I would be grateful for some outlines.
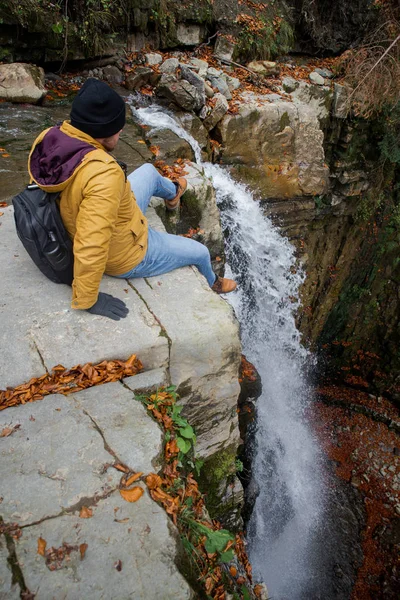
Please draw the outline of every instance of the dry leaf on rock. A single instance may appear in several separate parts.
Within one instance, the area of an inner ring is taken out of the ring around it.
[[[86,518],[84,519],[91,518],[93,515],[93,509],[89,508],[90,507],[83,506],[80,511],[79,516],[81,518]]]
[[[129,487],[132,483],[139,479],[143,474],[143,472],[139,472],[135,473],[128,478],[127,481],[122,484],[126,487]]]
[[[41,556],[45,556],[46,547],[47,543],[43,538],[39,537],[38,540],[38,544],[37,553],[41,555]]]
[[[135,487],[129,490],[120,490],[120,494],[124,500],[128,501],[129,502],[135,502],[139,500],[142,495],[143,495],[144,491],[141,487],[137,486],[135,486]]]
[[[126,466],[120,463],[116,463],[118,464],[114,464],[113,467],[117,470],[125,473],[129,473],[129,468]]]
[[[86,551],[88,547],[88,545],[87,543],[83,543],[79,545],[80,556],[81,560],[83,560],[85,556]]]
[[[115,562],[114,566],[116,570],[120,572],[122,569],[122,562],[123,561],[119,560]]]

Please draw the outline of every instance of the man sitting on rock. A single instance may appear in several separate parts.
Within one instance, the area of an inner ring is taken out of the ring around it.
[[[209,251],[204,245],[191,239],[156,231],[150,228],[144,215],[152,196],[163,197],[167,210],[176,210],[187,185],[186,178],[180,178],[175,182],[161,176],[151,164],[144,164],[127,177],[119,164],[110,154],[116,146],[125,123],[125,104],[122,98],[104,82],[94,79],[87,79],[72,104],[70,120],[42,132],[35,141],[30,154],[28,166],[31,179],[43,189],[50,192],[60,192],[60,208],[62,220],[73,242],[74,262],[74,278],[72,286],[72,307],[118,320],[127,316],[128,309],[123,301],[98,290],[103,273],[120,278],[131,278],[156,276],[187,265],[195,265],[207,280],[211,288],[218,293],[229,293],[237,287],[234,281],[216,276],[212,269]]]

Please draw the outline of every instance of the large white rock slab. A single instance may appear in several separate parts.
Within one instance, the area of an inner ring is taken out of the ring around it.
[[[143,302],[126,281],[104,276],[100,289],[124,300],[130,311],[128,318],[116,322],[106,318],[70,308],[71,290],[68,286],[54,284],[43,275],[33,263],[20,242],[15,231],[12,207],[2,209],[3,214],[0,218],[0,277],[3,293],[0,302],[0,345],[2,356],[0,364],[0,389],[16,386],[42,374],[57,364],[62,364],[67,368],[88,362],[97,362],[107,359],[125,359],[134,353],[138,355],[146,370],[167,366],[169,349],[167,339],[160,335],[161,331],[159,324]]]
[[[65,516],[24,529],[22,537],[16,542],[16,553],[28,590],[35,592],[35,600],[81,600],[85,599],[102,600],[118,600],[131,598],[137,600],[186,600],[196,597],[177,568],[177,532],[162,508],[152,501],[147,492],[134,504],[125,502],[117,491],[105,501],[100,502],[93,510],[93,516],[89,519],[81,519],[76,515]],[[73,547],[68,557],[60,562],[57,569],[50,570],[44,557],[36,553],[39,536],[47,541],[47,548],[59,548],[65,543]],[[85,555],[81,561],[79,548],[83,544],[87,544]]]

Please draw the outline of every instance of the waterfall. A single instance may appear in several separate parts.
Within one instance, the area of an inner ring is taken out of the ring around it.
[[[245,186],[234,181],[225,169],[202,161],[200,146],[181,126],[174,117],[158,107],[132,109],[137,119],[155,130],[170,129],[192,146],[198,163],[212,180],[220,210],[226,242],[227,270],[238,283],[238,289],[227,297],[234,309],[241,326],[241,337],[244,355],[255,365],[262,379],[262,394],[257,403],[257,421],[255,458],[253,468],[253,480],[259,491],[248,527],[249,553],[255,576],[265,581],[272,598],[278,600],[295,600],[305,597],[314,598],[312,581],[317,577],[316,552],[311,543],[323,510],[322,501],[320,458],[318,447],[308,425],[305,413],[312,398],[312,392],[307,382],[306,373],[312,363],[312,357],[301,344],[300,335],[296,328],[294,315],[299,308],[298,290],[305,276],[296,264],[293,247],[262,213],[262,209]]]

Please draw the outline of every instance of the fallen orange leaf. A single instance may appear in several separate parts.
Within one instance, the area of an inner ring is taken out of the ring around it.
[[[14,429],[9,427],[5,427],[0,433],[0,437],[7,437],[11,435],[14,431]]]
[[[83,560],[87,549],[88,548],[88,544],[86,543],[81,543],[79,547],[81,560]]]
[[[129,490],[120,490],[120,494],[124,500],[128,501],[129,502],[134,502],[138,501],[143,494],[144,492],[142,488],[138,486],[135,486],[135,487]]]
[[[92,509],[85,506],[83,506],[80,511],[79,516],[81,518],[91,518],[93,515],[93,511]]]
[[[118,463],[113,465],[116,470],[117,468],[117,470],[125,473],[129,473],[129,468],[124,465],[120,463]]]
[[[7,203],[5,202],[0,202],[0,207],[2,207],[2,208],[7,206]]]
[[[4,158],[6,158],[10,156],[11,155],[7,153],[3,153],[2,156]]]
[[[43,556],[45,556],[45,552],[47,543],[43,538],[39,537],[38,540],[38,546],[37,553]]]
[[[138,473],[134,473],[130,478],[129,476],[128,480],[124,483],[125,487],[129,487],[129,486],[143,475],[143,472],[136,472]]]
[[[158,156],[160,153],[160,147],[156,145],[153,145],[149,147],[149,150],[156,156]]]
[[[149,489],[155,489],[161,486],[162,482],[162,480],[160,476],[156,474],[152,473],[150,473],[146,478],[146,484]]]

